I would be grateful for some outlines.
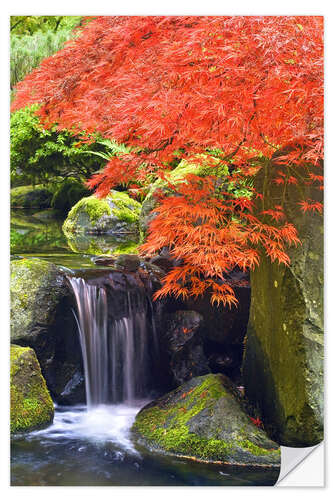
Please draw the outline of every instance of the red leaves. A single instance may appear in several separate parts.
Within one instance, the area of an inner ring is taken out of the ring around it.
[[[218,17],[186,16],[172,17],[146,16],[99,16],[88,23],[77,38],[55,55],[43,61],[40,67],[18,85],[13,110],[35,101],[42,103],[41,114],[45,120],[59,123],[60,127],[99,131],[103,135],[131,145],[143,145],[150,151],[160,150],[159,159],[163,156],[161,145],[172,142],[172,148],[194,153],[209,147],[220,147],[227,156],[237,151],[240,158],[247,159],[254,149],[270,157],[275,146],[292,142],[297,137],[306,147],[309,161],[322,156],[323,112],[323,19],[315,16],[222,16]],[[279,159],[283,162],[297,162],[301,148]]]
[[[323,205],[322,203],[310,200],[304,200],[299,203],[299,205],[300,205],[303,212],[303,213],[308,212],[313,212],[313,213],[317,212],[321,214],[323,210]]]
[[[298,168],[308,173],[308,163],[320,167],[323,156],[323,18],[311,16],[98,16],[83,28],[81,34],[19,83],[12,110],[36,102],[41,104],[39,114],[45,126],[57,122],[59,129],[67,128],[79,134],[95,132],[128,146],[131,153],[112,157],[102,172],[97,172],[87,184],[102,198],[117,184],[137,181],[146,185],[157,177],[164,179],[173,195],[166,198],[160,192],[159,207],[150,227],[150,234],[141,251],[153,254],[166,246],[180,263],[164,278],[164,286],[155,296],[162,297],[170,293],[182,298],[197,297],[208,291],[213,303],[233,306],[236,302],[233,291],[225,279],[225,274],[236,266],[242,269],[253,269],[260,261],[259,248],[263,248],[271,260],[288,265],[287,246],[299,243],[295,228],[286,222],[282,207],[266,205],[262,194],[249,188],[252,196],[232,195],[212,174],[202,178],[192,174],[176,185],[163,173],[174,159],[189,159],[198,154],[217,149],[215,159],[230,167],[231,174],[224,182],[247,181],[261,168],[253,158],[271,158],[274,152],[284,146],[284,152],[273,159],[282,166],[274,181],[283,191],[298,188]],[[318,201],[308,200],[300,203],[303,212],[322,212],[322,206]],[[308,175],[308,181],[322,187],[322,171]],[[261,203],[262,214],[254,215],[254,204]]]
[[[257,426],[259,428],[263,428],[263,423],[258,416],[257,418],[250,417],[251,420],[253,424]]]

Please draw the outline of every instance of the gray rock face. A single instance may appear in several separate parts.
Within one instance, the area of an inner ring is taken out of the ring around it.
[[[140,258],[136,255],[126,254],[122,254],[115,260],[114,264],[115,266],[130,272],[134,272],[137,271],[140,265]]]
[[[203,346],[203,338],[201,328],[203,321],[202,315],[194,311],[180,311],[169,315],[167,328],[165,336],[165,347],[169,355],[169,364],[174,383],[178,386],[193,377],[200,375],[206,374],[210,372],[207,359],[204,353]]]
[[[230,307],[221,305],[217,306],[210,303],[210,297],[208,293],[196,299],[190,298],[185,302],[188,308],[199,312],[203,316],[205,325],[205,337],[211,341],[226,347],[235,346],[242,346],[243,341],[246,331],[249,316],[250,300],[250,288],[249,277],[247,274],[235,269],[228,274],[227,279],[227,283],[234,288],[235,294],[238,301],[237,306]]]
[[[323,439],[323,249],[323,221],[320,215],[302,213],[297,205],[300,200],[299,190],[294,186],[288,186],[285,195],[284,206],[288,219],[295,224],[302,244],[290,250],[291,263],[290,267],[271,263],[268,259],[263,258],[259,268],[254,271],[251,276],[252,296],[250,317],[246,340],[243,367],[244,383],[247,397],[261,409],[263,420],[272,437],[281,444],[294,447],[313,446]],[[272,164],[266,176],[265,200],[273,200],[276,205],[281,201],[281,195],[272,181],[277,167]],[[320,199],[320,192],[312,188],[302,186],[304,199]],[[264,170],[257,179],[258,183],[265,183]]]
[[[264,431],[253,424],[240,402],[235,395],[234,387],[226,376],[210,374],[192,379],[176,389],[149,404],[138,413],[132,431],[137,442],[156,451],[212,462],[254,466],[280,467],[280,453],[279,446],[268,438]]]

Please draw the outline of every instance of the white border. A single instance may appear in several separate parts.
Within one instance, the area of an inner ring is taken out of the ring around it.
[[[55,497],[63,492],[71,496],[79,495],[80,499],[89,498],[95,493],[100,497],[108,497],[113,496],[118,499],[129,496],[151,498],[172,496],[179,499],[186,494],[202,499],[202,495],[207,493],[210,498],[219,498],[223,495],[234,494],[235,490],[242,491],[242,495],[258,497],[281,493],[281,488],[244,488],[232,487],[230,492],[227,487],[220,488],[208,487],[204,493],[202,488],[169,488],[165,487],[153,488],[130,488],[124,487],[110,488],[88,488],[80,487],[59,489],[55,487],[48,487],[46,492],[43,487],[31,487],[9,488],[9,443],[7,431],[8,427],[8,375],[9,371],[8,352],[9,326],[9,301],[8,297],[9,281],[8,267],[9,227],[9,173],[9,160],[8,116],[9,106],[9,56],[9,38],[8,31],[9,15],[178,15],[192,14],[197,15],[325,15],[326,47],[326,93],[332,86],[330,79],[329,47],[333,47],[331,32],[330,0],[314,0],[281,0],[277,2],[239,0],[233,3],[228,2],[209,0],[197,2],[193,0],[171,0],[161,3],[145,0],[136,1],[124,0],[120,2],[104,1],[85,2],[76,0],[70,2],[62,0],[50,3],[40,0],[25,2],[18,0],[13,0],[5,5],[1,4],[0,30],[1,42],[1,137],[2,167],[1,187],[2,241],[1,248],[2,265],[1,280],[1,315],[3,327],[0,338],[2,343],[1,356],[1,367],[3,371],[1,379],[1,428],[3,435],[1,451],[0,484],[4,494],[10,498],[21,493],[25,498],[42,496]],[[316,478],[309,484],[309,470],[305,465],[309,462],[312,474],[316,469],[322,475],[323,461],[314,451],[303,463],[301,467],[288,475],[288,486],[319,486]],[[333,278],[328,256],[333,254],[329,245],[328,224],[326,226],[326,311],[325,315],[326,331],[326,359],[328,354],[329,336],[328,299]],[[326,99],[326,195],[325,207],[326,213],[330,213],[332,199],[330,181],[333,166],[329,165],[329,147],[327,139],[329,123],[328,111],[330,102],[327,94]],[[313,497],[312,488],[302,488],[302,498]],[[331,484],[328,478],[329,487],[316,491],[315,495],[327,494]],[[329,422],[327,407],[329,403],[328,391],[326,391],[326,422]],[[326,465],[326,470],[330,470],[331,462]],[[330,432],[326,427],[326,440]],[[326,363],[327,372],[330,364]]]

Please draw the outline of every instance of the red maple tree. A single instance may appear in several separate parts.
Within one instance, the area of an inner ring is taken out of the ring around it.
[[[246,16],[109,17],[103,16],[91,20],[76,39],[68,43],[64,49],[43,61],[41,65],[17,85],[13,110],[38,101],[41,105],[38,113],[45,126],[57,123],[60,130],[66,128],[77,134],[98,132],[130,147],[130,151],[111,158],[103,171],[94,175],[88,184],[100,196],[105,196],[114,185],[130,180],[163,177],[176,157],[198,163],[211,161],[212,175],[187,175],[185,182],[174,184],[166,180],[174,195],[161,196],[143,251],[153,253],[166,246],[179,263],[167,276],[158,296],[173,293],[181,297],[197,296],[209,290],[212,302],[231,304],[236,302],[232,287],[225,281],[225,273],[237,266],[246,270],[259,263],[261,246],[273,261],[289,264],[286,246],[299,243],[293,223],[287,221],[281,205],[257,213],[253,210],[255,203],[262,195],[247,182],[273,153],[284,148],[286,153],[279,156],[280,170],[274,182],[282,187],[299,182],[297,171],[305,168],[308,182],[322,186],[323,132],[323,18],[314,16]],[[321,204],[312,200],[302,200],[302,210],[321,211]],[[251,195],[241,195],[226,187],[229,181],[235,186],[246,186]],[[223,181],[216,173],[216,164],[229,168]]]

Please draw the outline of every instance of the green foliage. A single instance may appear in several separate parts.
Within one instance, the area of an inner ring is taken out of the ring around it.
[[[44,32],[49,31],[56,32],[63,29],[70,30],[81,24],[81,16],[10,16],[10,29],[11,35],[33,35],[36,31]]]
[[[73,178],[67,178],[58,186],[53,196],[51,203],[51,207],[59,211],[63,214],[67,214],[70,209],[81,199],[86,196],[89,196],[90,192],[81,182]]]
[[[66,131],[57,131],[55,126],[47,130],[42,127],[36,114],[37,106],[31,106],[12,113],[10,121],[10,135],[11,149],[10,153],[11,179],[12,185],[16,185],[40,182],[46,183],[56,176],[67,177],[86,178],[103,165],[105,161],[95,156],[84,154],[88,149],[102,150],[103,145],[95,143],[89,145],[78,143],[79,139]]]
[[[74,36],[73,28],[80,24],[81,16],[11,16],[10,58],[10,83],[11,89],[29,73],[40,64],[43,59],[62,49],[65,43]]]

